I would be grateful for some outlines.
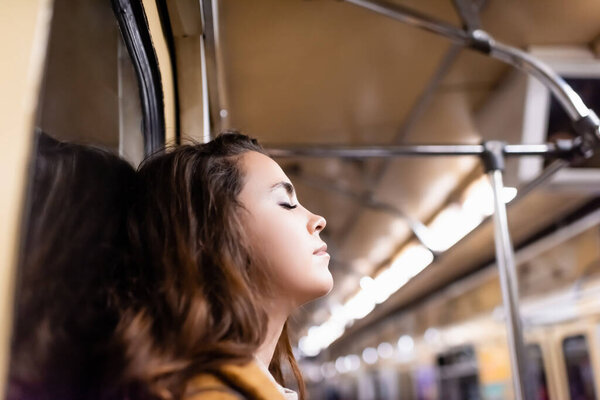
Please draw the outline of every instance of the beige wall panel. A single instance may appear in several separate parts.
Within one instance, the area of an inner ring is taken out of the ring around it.
[[[200,12],[200,2],[196,0],[167,0],[166,3],[168,10],[174,38],[176,37],[199,36],[202,32],[202,24]]]
[[[115,151],[119,148],[118,54],[119,31],[111,6],[105,2],[56,0],[53,13],[54,15],[48,47],[48,53],[40,104],[39,126],[47,133],[59,139],[105,146]]]
[[[201,53],[200,55],[201,42],[199,36],[191,36],[187,37],[179,37],[175,38],[177,65],[179,103],[180,129],[181,135],[183,140],[189,138],[197,140],[202,140],[203,136],[203,114],[202,84]]]

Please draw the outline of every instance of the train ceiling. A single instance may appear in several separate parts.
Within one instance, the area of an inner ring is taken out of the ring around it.
[[[491,137],[482,130],[477,116],[511,73],[511,67],[453,44],[448,40],[341,1],[306,1],[257,0],[251,1],[219,1],[214,8],[219,119],[214,123],[221,129],[234,128],[254,136],[266,144],[332,144],[355,145],[423,143],[479,143],[486,138],[520,142],[520,136],[511,131],[502,137]],[[427,222],[471,179],[481,173],[476,159],[400,159],[389,161],[297,158],[279,160],[297,187],[299,198],[308,208],[327,217],[328,223],[324,236],[331,249],[335,288],[328,297],[305,307],[295,319],[301,330],[326,321],[332,308],[343,303],[358,290],[360,278],[381,269],[412,236],[407,221],[392,213],[375,210],[362,200],[372,198],[390,205],[418,220]],[[491,1],[478,3],[482,27],[499,40],[524,49],[536,45],[592,45],[600,33],[600,3],[593,1]],[[493,254],[491,227],[483,227],[479,232],[451,249],[420,276],[381,305],[363,323],[381,316],[446,283],[488,260]],[[573,193],[549,194],[541,192],[511,208],[511,222],[517,242],[585,201],[588,195]],[[461,22],[451,0],[422,1],[413,0],[396,3],[459,26]]]
[[[249,2],[222,1],[217,3],[217,53],[219,90],[220,127],[238,129],[257,137],[264,143],[316,145],[330,143],[349,145],[427,143],[477,143],[488,138],[478,125],[478,113],[510,73],[510,68],[499,62],[454,45],[446,39],[341,1],[299,1],[262,0]],[[324,322],[335,305],[342,304],[358,290],[360,278],[384,266],[411,236],[408,224],[396,215],[369,208],[361,198],[367,195],[392,205],[412,217],[428,222],[456,191],[477,172],[478,161],[471,159],[402,159],[390,161],[374,160],[298,159],[281,161],[297,187],[300,200],[309,208],[327,217],[328,225],[324,236],[332,250],[332,268],[336,284],[330,296],[304,308],[295,321],[303,328]],[[482,27],[499,40],[523,48],[534,45],[590,45],[600,33],[600,3],[590,1],[565,3],[561,1],[492,1],[479,3]],[[375,319],[434,288],[440,286],[490,258],[492,254],[492,240],[489,227],[452,249],[413,282],[402,289],[372,313]],[[586,199],[580,194],[535,195],[511,209],[511,220],[517,240],[521,240]],[[459,26],[460,20],[451,1],[400,1],[396,3]],[[519,143],[520,137],[508,131],[506,137],[493,137]]]
[[[487,133],[481,115],[512,73],[508,66],[453,44],[448,40],[342,1],[314,0],[257,0],[249,1],[216,1],[205,17],[215,30],[211,59],[216,67],[208,77],[215,129],[237,129],[258,138],[263,144],[330,144],[351,145],[427,143],[478,143],[489,138],[520,143],[520,132],[515,132],[510,121],[506,121],[506,133],[500,128]],[[398,214],[369,207],[368,199],[380,201],[413,218],[427,223],[481,173],[478,160],[457,158],[373,160],[299,158],[279,160],[297,188],[300,200],[306,207],[327,217],[328,225],[323,235],[331,250],[335,288],[329,296],[304,307],[294,319],[300,332],[328,320],[331,310],[347,301],[359,288],[360,279],[381,270],[412,237],[408,222]],[[587,46],[597,49],[600,30],[600,3],[590,0],[567,3],[559,0],[516,1],[482,0],[472,3],[480,10],[481,26],[499,40],[523,49],[541,45]],[[455,246],[365,318],[355,324],[350,333],[472,270],[494,257],[491,227],[486,225]],[[541,190],[510,209],[510,219],[516,244],[586,201],[590,194],[573,193],[549,193]],[[458,26],[462,25],[452,0],[417,1],[392,2]],[[193,27],[194,2],[185,0],[167,1],[175,31]],[[198,48],[179,45],[178,61],[184,60]],[[518,102],[507,101],[506,109],[517,107]]]

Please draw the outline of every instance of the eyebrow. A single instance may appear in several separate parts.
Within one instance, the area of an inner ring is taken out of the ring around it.
[[[285,189],[288,194],[288,195],[293,196],[295,192],[295,190],[292,184],[288,182],[282,181],[271,186],[270,190],[273,191],[277,189],[281,188]]]

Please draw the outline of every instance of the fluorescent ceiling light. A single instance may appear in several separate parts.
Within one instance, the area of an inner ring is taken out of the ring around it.
[[[384,359],[392,358],[391,357],[393,356],[394,350],[393,346],[389,343],[385,342],[383,342],[378,345],[377,350],[378,356]]]
[[[414,349],[414,341],[412,337],[408,335],[404,335],[399,338],[399,339],[397,344],[399,352],[402,354],[411,354]]]
[[[370,365],[372,365],[376,363],[378,359],[378,354],[376,349],[372,347],[368,347],[363,350],[362,354],[362,358],[364,362]]]
[[[464,193],[462,203],[453,203],[448,206],[439,213],[428,226],[432,241],[436,244],[436,248],[447,250],[459,241],[480,224],[487,216],[492,215],[494,211],[493,190],[486,176],[482,176],[467,187]],[[514,199],[517,194],[517,189],[512,187],[504,187],[502,193],[502,200],[507,203]]]

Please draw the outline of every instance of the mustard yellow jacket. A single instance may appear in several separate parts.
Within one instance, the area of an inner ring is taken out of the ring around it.
[[[203,373],[191,379],[187,386],[184,398],[186,400],[238,400],[242,399],[253,400],[284,400],[283,395],[272,381],[255,362],[251,362],[245,365],[226,365],[220,368],[217,373]]]

